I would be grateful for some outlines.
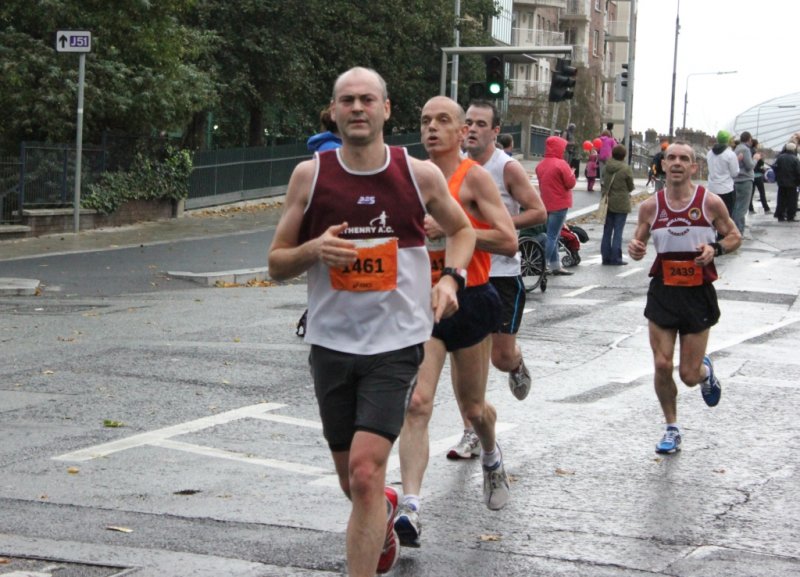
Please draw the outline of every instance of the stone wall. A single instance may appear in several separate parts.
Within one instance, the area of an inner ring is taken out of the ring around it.
[[[99,228],[123,226],[145,221],[161,220],[177,217],[183,203],[176,203],[170,200],[158,199],[160,200],[132,200],[121,205],[114,213],[106,215],[93,210],[82,209],[80,213],[80,231]],[[53,209],[24,209],[21,224],[29,230],[15,234],[16,237],[35,237],[48,234],[70,233],[74,231],[74,213],[72,208],[57,208]]]

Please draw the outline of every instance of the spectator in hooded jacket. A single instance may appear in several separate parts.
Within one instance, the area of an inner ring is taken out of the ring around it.
[[[546,224],[547,228],[546,255],[546,260],[550,273],[554,275],[569,275],[573,273],[562,268],[558,253],[558,239],[562,228],[566,220],[567,210],[572,206],[573,196],[572,190],[577,182],[574,173],[569,165],[564,159],[564,154],[567,144],[566,140],[557,136],[551,136],[546,139],[545,146],[545,154],[543,160],[537,165],[536,170],[541,196],[548,214]]]
[[[734,179],[734,208],[731,215],[741,235],[744,235],[746,220],[748,209],[753,192],[754,174],[755,161],[761,156],[757,153],[755,159],[752,153],[751,148],[752,135],[747,131],[743,131],[739,138],[740,142],[736,147],[734,151],[737,156],[739,167],[738,175]]]
[[[611,157],[613,148],[618,144],[610,131],[607,129],[602,131],[600,136],[601,144],[600,148],[598,152],[599,170],[598,178],[602,178],[605,165]]]
[[[717,142],[707,154],[707,164],[708,172],[707,189],[716,194],[723,200],[730,216],[733,214],[734,202],[734,178],[739,174],[739,164],[736,155],[730,146],[731,134],[724,130],[720,130],[717,135]]]
[[[776,182],[778,186],[777,206],[775,212],[775,217],[779,221],[796,222],[798,195],[797,188],[800,184],[800,160],[797,155],[797,145],[793,142],[788,142],[776,159],[772,166],[775,173]]]
[[[321,152],[338,148],[342,146],[342,140],[339,135],[338,128],[331,116],[329,107],[325,107],[320,114],[320,132],[310,137],[307,142],[307,146],[309,151],[313,152],[317,151]]]

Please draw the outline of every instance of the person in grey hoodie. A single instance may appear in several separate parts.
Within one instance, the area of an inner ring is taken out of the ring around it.
[[[730,215],[733,215],[734,203],[734,179],[739,173],[739,164],[735,153],[729,145],[731,134],[724,130],[720,130],[717,135],[717,142],[707,154],[707,163],[708,171],[707,190],[716,194],[722,199]]]
[[[755,161],[751,152],[751,147],[752,135],[747,131],[743,131],[740,136],[740,142],[736,147],[734,151],[737,157],[739,165],[739,173],[734,179],[734,191],[735,197],[732,217],[740,233],[744,236],[745,221],[753,191],[754,179],[754,171]]]

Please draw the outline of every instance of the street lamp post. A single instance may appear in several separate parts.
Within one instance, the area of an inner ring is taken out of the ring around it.
[[[686,121],[688,98],[688,90],[689,78],[693,76],[700,75],[717,75],[734,74],[738,71],[715,71],[713,72],[703,72],[691,73],[687,75],[686,80],[684,101],[683,118],[683,124],[682,128],[685,133],[686,127]]]

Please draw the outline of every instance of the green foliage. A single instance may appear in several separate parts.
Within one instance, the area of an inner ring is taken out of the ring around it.
[[[20,141],[68,142],[75,138],[78,55],[55,51],[55,32],[60,29],[92,31],[92,52],[86,55],[84,142],[97,144],[105,131],[135,135],[183,132],[186,141],[199,145],[209,133],[210,114],[219,128],[214,137],[216,146],[262,145],[267,137],[305,137],[317,130],[319,111],[329,100],[336,76],[356,64],[380,71],[388,83],[393,113],[386,130],[415,130],[421,105],[439,90],[441,47],[452,46],[457,24],[463,46],[492,45],[487,23],[497,9],[493,0],[461,0],[461,19],[456,23],[453,3],[436,0],[305,0],[301,1],[237,0],[3,0],[0,4],[0,108],[7,114],[0,128],[0,151],[17,152]],[[460,58],[460,93],[481,74],[482,63],[479,57]]]
[[[188,195],[189,178],[192,168],[191,153],[186,150],[179,150],[167,145],[163,161],[156,161],[140,153],[135,158],[130,170],[123,172],[107,172],[100,177],[99,182],[88,186],[88,193],[81,198],[82,207],[97,210],[106,214],[112,213],[125,201],[139,199],[147,200],[158,199],[167,199],[176,200],[185,199]]]

